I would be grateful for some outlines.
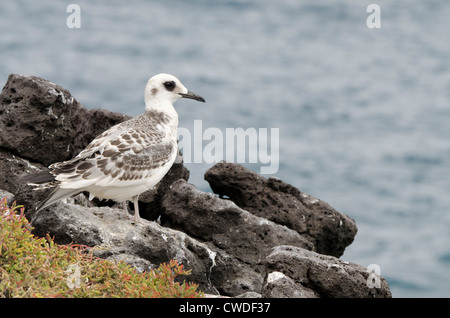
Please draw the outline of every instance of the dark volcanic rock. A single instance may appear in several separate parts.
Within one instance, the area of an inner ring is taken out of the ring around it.
[[[32,164],[29,160],[22,158],[2,149],[0,144],[0,184],[3,189],[13,193],[15,193],[21,188],[20,178],[26,175],[40,172],[44,167],[40,164]]]
[[[274,248],[266,260],[267,279],[264,288],[263,297],[268,297],[273,291],[273,279],[270,279],[272,272],[272,277],[278,275],[275,273],[281,273],[290,278],[289,284],[293,283],[297,286],[293,290],[301,290],[308,295],[314,294],[315,296],[331,298],[389,298],[392,296],[387,283],[384,278],[371,272],[365,267],[349,262],[344,262],[332,256],[323,255],[293,246],[279,246]],[[287,293],[292,292],[292,286],[287,286]],[[283,286],[278,286],[278,292],[283,291]],[[373,279],[369,275],[377,275]]]
[[[321,296],[313,290],[295,282],[293,279],[278,271],[271,271],[267,276],[264,286],[263,285],[262,297],[269,298],[318,298]]]
[[[296,231],[314,243],[317,252],[329,255],[338,256],[342,255],[346,246],[352,242],[357,231],[355,223],[351,218],[338,212],[325,202],[301,192],[293,186],[275,178],[267,179],[240,165],[231,163],[222,162],[215,165],[205,173],[205,178],[209,183],[213,191],[221,196],[227,196],[240,207],[255,215],[266,218],[276,223],[284,225]]]
[[[200,191],[193,185],[183,180],[178,180],[172,184],[170,191],[164,197],[162,203],[163,211],[162,224],[182,231],[189,235],[202,241],[209,241],[219,248],[224,250],[244,263],[250,264],[256,268],[260,267],[269,249],[278,245],[292,245],[308,249],[313,249],[313,244],[294,231],[288,228],[251,214],[237,206],[231,201],[218,198],[212,194]]]
[[[52,163],[70,159],[86,146],[96,136],[111,126],[130,118],[124,115],[103,110],[88,110],[72,97],[69,91],[53,83],[38,77],[11,74],[0,95],[0,146],[4,149],[23,158],[32,160],[47,166]]]

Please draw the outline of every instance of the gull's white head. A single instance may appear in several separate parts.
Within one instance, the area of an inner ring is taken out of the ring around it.
[[[150,78],[147,83],[145,89],[145,98],[146,110],[148,110],[160,107],[164,107],[164,104],[168,103],[172,104],[176,101],[181,98],[186,98],[193,99],[198,101],[205,102],[204,98],[190,91],[181,83],[179,79],[174,76],[169,74],[161,73]]]

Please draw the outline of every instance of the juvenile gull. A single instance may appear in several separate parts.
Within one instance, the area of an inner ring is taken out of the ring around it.
[[[174,102],[181,98],[187,98],[205,102],[203,98],[187,90],[183,84],[174,76],[162,73],[150,78],[145,87],[145,113],[114,126],[104,132],[94,139],[87,147],[71,160],[55,163],[49,166],[49,173],[28,177],[26,181],[30,184],[55,187],[48,197],[37,205],[37,211],[46,207],[61,199],[86,191],[90,194],[89,198],[111,199],[118,202],[122,202],[126,214],[128,216],[127,201],[132,200],[134,204],[134,216],[136,223],[141,221],[138,208],[138,197],[141,193],[154,187],[167,173],[176,159],[178,150],[177,137],[178,115],[173,106]]]

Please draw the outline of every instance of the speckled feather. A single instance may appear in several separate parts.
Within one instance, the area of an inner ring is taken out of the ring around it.
[[[67,183],[64,188],[81,188],[93,185],[98,187],[123,186],[128,186],[141,183],[145,180],[149,181],[157,170],[165,165],[173,163],[177,149],[176,140],[166,128],[170,120],[165,114],[157,111],[150,111],[113,127],[103,133],[96,138],[81,152],[74,158],[68,161],[53,164],[50,166],[51,172],[60,183]]]

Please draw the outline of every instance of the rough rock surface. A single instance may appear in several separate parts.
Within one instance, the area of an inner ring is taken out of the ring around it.
[[[291,246],[276,246],[266,258],[267,281],[263,293],[263,297],[269,297],[273,291],[279,289],[279,284],[285,284],[286,279],[273,279],[273,277],[271,282],[269,278],[278,275],[273,273],[280,273],[278,276],[284,275],[290,278],[289,282],[295,285],[297,289],[292,290],[301,290],[302,293],[318,297],[337,298],[379,298],[392,297],[387,283],[385,279],[373,273],[363,266],[348,262],[342,261],[335,257],[320,254],[300,248]],[[373,287],[379,285],[379,289]]]
[[[320,298],[319,294],[313,290],[306,287],[299,283],[296,283],[293,279],[278,271],[273,271],[267,274],[265,285],[264,283],[262,294],[262,297],[267,298]]]
[[[11,73],[0,95],[0,144],[2,148],[23,158],[39,162],[46,166],[56,162],[70,159],[80,152],[89,142],[106,129],[129,118],[125,115],[100,109],[94,110],[88,110],[84,107],[65,89],[60,86],[38,77],[32,76],[22,76]]]
[[[141,195],[139,203],[142,217],[153,220],[160,217],[160,223],[149,221],[144,224],[136,224],[119,209],[106,202],[89,202],[83,194],[57,203],[34,214],[33,207],[46,196],[46,191],[36,191],[21,182],[21,177],[41,171],[54,162],[71,158],[87,145],[95,136],[111,126],[128,118],[123,115],[102,110],[87,110],[64,88],[38,77],[13,75],[9,79],[0,95],[0,194],[26,206],[26,217],[33,223],[35,235],[53,235],[57,243],[64,244],[72,242],[90,246],[96,256],[113,260],[122,260],[144,271],[175,258],[193,273],[184,278],[199,284],[200,289],[210,294],[247,297],[391,297],[389,287],[384,279],[379,277],[379,287],[369,284],[370,274],[364,267],[339,260],[346,246],[352,242],[357,229],[352,219],[336,211],[326,203],[301,192],[296,188],[275,178],[267,179],[239,165],[220,163],[209,169],[205,175],[216,195],[201,191],[187,182],[189,175],[180,158],[156,188]]]
[[[253,215],[246,211],[239,208],[231,201],[218,198],[212,194],[200,191],[193,185],[183,180],[179,180],[172,184],[170,191],[164,197],[162,203],[163,211],[162,224],[184,232],[189,235],[202,241],[212,242],[217,247],[224,250],[242,262],[249,264],[256,270],[261,266],[270,248],[280,245],[287,244],[301,247],[310,250],[314,248],[313,244],[294,231],[286,227]]]
[[[301,192],[296,188],[276,178],[265,178],[250,170],[240,165],[226,162],[222,162],[215,165],[205,173],[205,178],[209,183],[213,191],[221,196],[227,196],[239,206],[253,214],[283,225],[298,232],[314,244],[317,252],[338,257],[342,255],[346,246],[352,243],[357,230],[354,220],[347,216],[338,212],[325,202]]]

